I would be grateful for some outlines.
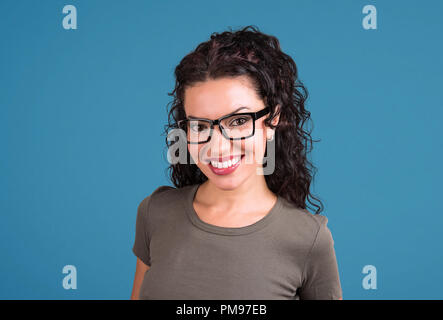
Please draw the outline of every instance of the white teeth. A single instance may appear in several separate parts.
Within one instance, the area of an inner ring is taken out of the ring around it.
[[[238,162],[240,161],[241,157],[237,157],[231,160],[225,161],[223,162],[211,161],[211,165],[214,167],[219,168],[226,168],[230,167],[234,165]]]

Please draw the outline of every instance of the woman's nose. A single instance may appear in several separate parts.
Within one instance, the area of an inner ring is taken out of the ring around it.
[[[214,128],[210,141],[210,147],[212,155],[216,157],[220,155],[225,155],[229,153],[231,144],[230,140],[225,137],[221,131],[221,128],[218,126],[214,126]]]

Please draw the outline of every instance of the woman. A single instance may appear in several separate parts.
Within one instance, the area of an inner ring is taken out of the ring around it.
[[[174,186],[160,186],[140,203],[137,214],[135,239],[133,251],[137,258],[136,271],[131,299],[341,299],[342,295],[332,235],[327,226],[328,219],[320,214],[323,204],[309,193],[314,168],[307,158],[308,145],[313,143],[310,134],[303,129],[303,125],[310,116],[304,105],[308,92],[298,78],[296,65],[291,57],[282,52],[277,38],[263,33],[252,25],[239,30],[212,34],[209,40],[184,57],[175,70],[176,84],[171,95],[174,99],[166,128],[169,158],[180,156],[182,161],[171,160],[170,175]],[[310,213],[306,208],[306,200],[317,208],[316,214]],[[171,133],[182,133],[171,140]],[[174,148],[182,144],[185,148]]]

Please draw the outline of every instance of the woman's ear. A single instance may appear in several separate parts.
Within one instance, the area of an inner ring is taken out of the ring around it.
[[[279,115],[280,110],[280,105],[278,104],[275,109],[274,114],[278,114],[277,117],[276,115],[272,121],[271,120],[272,125],[276,126],[279,122],[280,114]],[[266,129],[267,140],[270,141],[274,138],[275,133],[275,129],[267,128]]]
[[[277,114],[277,116],[273,119],[271,123],[275,126],[279,123],[281,109],[281,105],[279,104],[278,103],[275,109],[274,114]]]

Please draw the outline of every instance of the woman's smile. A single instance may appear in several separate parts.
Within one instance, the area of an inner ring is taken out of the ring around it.
[[[220,161],[211,160],[208,165],[214,174],[221,175],[225,175],[229,174],[233,172],[240,166],[241,162],[241,161],[244,157],[244,155],[239,156],[232,156],[228,158],[229,159],[222,162]]]

